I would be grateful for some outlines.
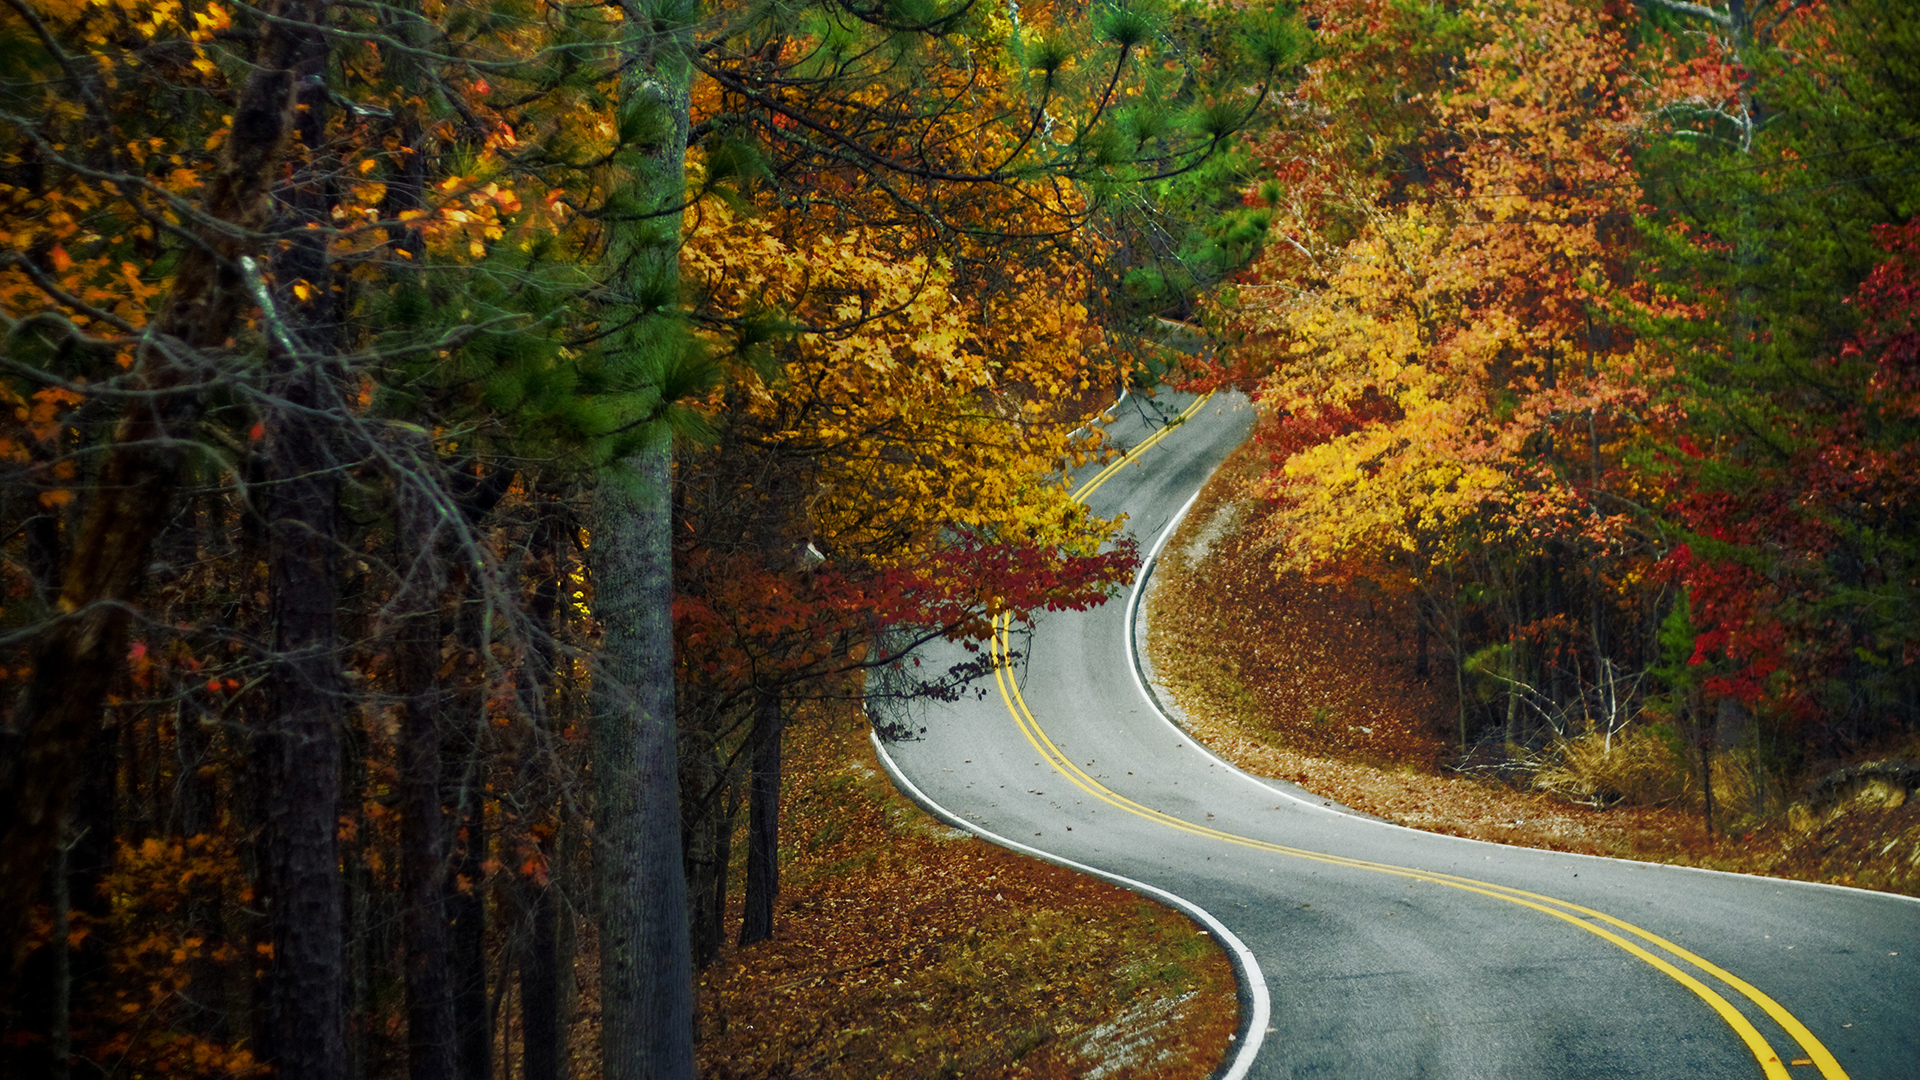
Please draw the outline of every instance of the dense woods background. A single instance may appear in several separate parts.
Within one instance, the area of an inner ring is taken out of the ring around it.
[[[773,926],[782,746],[798,702],[858,698],[877,669],[900,694],[957,694],[977,671],[914,669],[916,641],[983,637],[993,616],[1096,603],[1129,574],[1134,552],[1050,477],[1103,448],[1086,415],[1168,359],[1141,333],[1158,317],[1204,320],[1222,347],[1181,376],[1256,388],[1275,465],[1261,491],[1278,565],[1410,597],[1432,676],[1454,686],[1454,739],[1471,761],[1572,763],[1578,797],[1767,801],[1819,761],[1865,751],[1913,727],[1920,340],[1914,329],[1917,21],[1901,0],[1752,4],[1329,0],[1305,4],[689,3],[7,0],[0,7],[0,565],[6,597],[0,661],[0,939],[13,942],[0,1067],[10,1075],[558,1076],[571,1070],[578,952],[598,956],[597,1070],[618,1078],[692,1073],[691,970]],[[508,1063],[493,1035],[510,992],[522,1038]]]
[[[1266,225],[1265,247],[1250,269],[1212,297],[1211,317],[1236,346],[1204,379],[1245,379],[1267,405],[1272,469],[1258,487],[1276,569],[1375,590],[1416,607],[1419,665],[1454,690],[1454,740],[1468,767],[1534,779],[1588,803],[1691,801],[1723,821],[1777,812],[1806,776],[1898,746],[1914,732],[1920,632],[1916,621],[1916,284],[1920,45],[1914,7],[1900,2],[1411,4],[1338,0],[1309,7],[1317,58],[1271,129],[1253,140],[1257,174],[1245,201]]]
[[[861,696],[863,671],[898,668],[890,693],[952,695],[979,671],[918,671],[905,657],[920,641],[983,637],[993,617],[1099,602],[1135,560],[1053,477],[1102,447],[1086,417],[1135,378],[1121,273],[1179,253],[1233,135],[1255,114],[1296,42],[1288,20],[1198,9],[954,4],[408,3],[20,0],[0,9],[0,304],[5,320],[0,547],[5,552],[0,939],[10,942],[1,1068],[7,1075],[562,1076],[577,1056],[608,1077],[692,1075],[692,974],[730,936],[753,942],[773,929],[783,732],[800,702]],[[597,957],[595,1046],[569,1048],[580,1014],[574,959]],[[506,1021],[520,1030],[510,1062],[493,1035]],[[725,919],[730,891],[745,891],[743,922]]]

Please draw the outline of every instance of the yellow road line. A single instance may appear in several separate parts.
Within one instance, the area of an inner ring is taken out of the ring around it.
[[[1010,713],[1029,742],[1052,767],[1087,794],[1118,809],[1182,832],[1280,855],[1429,882],[1515,904],[1552,916],[1606,940],[1664,973],[1695,994],[1727,1022],[1754,1055],[1768,1080],[1787,1080],[1789,1073],[1760,1031],[1722,995],[1670,961],[1587,919],[1592,918],[1647,942],[1712,977],[1758,1006],[1800,1045],[1826,1080],[1848,1080],[1837,1060],[1799,1020],[1758,988],[1670,941],[1603,912],[1533,892],[1469,878],[1320,853],[1245,837],[1185,821],[1119,795],[1085,772],[1054,744],[1028,708],[1010,669],[1010,619],[999,616],[992,645],[996,680]],[[1082,500],[1122,466],[1156,443],[1172,429],[1168,425],[1075,491],[1074,498]],[[1187,420],[1208,399],[1203,396],[1179,416]]]
[[[1071,497],[1078,501],[1083,501],[1116,472],[1133,461],[1164,438],[1180,423],[1192,417],[1213,395],[1209,392],[1200,396],[1178,415],[1174,421],[1162,426],[1138,445],[1125,452],[1121,457],[1108,465],[1074,492]]]

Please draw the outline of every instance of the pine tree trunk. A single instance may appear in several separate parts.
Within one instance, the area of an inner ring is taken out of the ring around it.
[[[692,967],[680,819],[672,629],[671,434],[656,417],[639,446],[598,479],[590,516],[593,608],[603,636],[592,681],[591,744],[594,803],[594,863],[599,907],[603,1069],[604,1080],[690,1080],[694,1076]],[[643,160],[629,183],[634,206],[652,216],[609,223],[608,259],[614,286],[635,305],[608,317],[636,321],[621,342],[637,376],[662,375],[679,361],[677,301],[678,283],[678,209],[685,197],[685,149],[691,86],[688,19],[694,10],[667,0],[638,0],[621,5],[627,33],[620,107],[640,115],[653,111],[664,130],[657,146],[642,147]]]
[[[403,487],[399,496],[396,565],[408,568],[402,589],[407,610],[394,642],[395,675],[402,706],[398,754],[401,827],[401,899],[407,1018],[408,1073],[410,1080],[454,1080],[455,1022],[449,982],[449,931],[446,907],[448,846],[443,799],[441,716],[446,702],[438,674],[443,628],[438,609],[445,586],[434,527],[438,508]]]
[[[527,888],[529,931],[526,952],[521,964],[523,1080],[559,1080],[562,1075],[562,1036],[560,1020],[561,997],[557,963],[559,946],[558,908],[553,887],[551,883]]]
[[[344,1076],[344,976],[340,870],[336,846],[344,706],[336,627],[338,584],[336,565],[338,478],[327,432],[304,409],[326,407],[318,391],[324,374],[305,364],[284,383],[289,406],[266,424],[269,467],[269,587],[274,627],[274,653],[269,676],[270,714],[255,737],[266,818],[262,849],[273,956],[270,993],[274,1056],[285,1080]]]
[[[709,731],[692,728],[680,730],[679,765],[683,838],[683,864],[689,899],[688,917],[693,967],[702,970],[716,958],[723,939],[723,916],[715,906],[724,892],[725,866],[722,853],[722,835],[730,831],[730,823],[725,819],[724,792],[728,780]]]
[[[324,231],[308,227],[329,223],[330,171],[320,155],[329,101],[325,83],[327,39],[312,30],[294,52],[296,124],[303,155],[281,195],[277,231],[286,237],[272,260],[273,301],[263,312],[269,339],[268,388],[275,401],[264,418],[268,586],[274,640],[267,681],[269,711],[255,739],[266,811],[263,860],[272,955],[268,991],[271,1058],[282,1080],[337,1080],[347,1075],[345,934],[338,834],[346,699],[337,623],[340,463],[330,414],[341,409],[335,366],[339,330]],[[298,281],[311,283],[305,298],[293,292]]]
[[[462,1080],[487,1080],[491,1077],[493,1026],[487,987],[485,869],[490,839],[485,820],[485,805],[478,779],[468,785],[462,808],[462,830],[466,837],[459,853],[456,872],[466,885],[449,890],[447,906],[451,932],[452,992],[455,1044],[455,1067]]]
[[[560,868],[558,798],[546,736],[550,735],[546,705],[556,673],[555,648],[552,632],[560,601],[560,576],[558,508],[544,503],[530,542],[528,573],[538,576],[530,612],[533,634],[528,685],[529,711],[540,721],[542,738],[534,740],[524,772],[528,800],[554,825],[554,831],[540,840],[540,850],[547,863],[547,880],[523,880],[522,893],[530,929],[520,962],[523,1080],[561,1080],[566,1059],[561,968],[560,899],[557,895]]]
[[[769,694],[761,700],[754,735],[755,746],[749,784],[748,845],[745,892],[745,908],[739,943],[745,945],[771,938],[773,930],[774,903],[778,893],[778,823],[784,725],[779,697]]]
[[[692,1077],[692,972],[686,886],[683,873],[671,634],[670,437],[663,431],[623,464],[628,477],[603,479],[596,494],[591,549],[594,612],[603,629],[602,649],[593,684],[592,767],[595,803],[594,862],[599,897],[604,1071],[607,1080],[679,1080]]]

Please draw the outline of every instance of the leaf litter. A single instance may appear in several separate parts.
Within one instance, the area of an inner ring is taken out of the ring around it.
[[[1221,1063],[1238,1022],[1236,984],[1223,950],[1186,917],[1118,887],[995,847],[935,821],[897,794],[878,770],[857,708],[823,703],[803,717],[789,754],[782,824],[782,884],[772,940],[728,949],[698,979],[699,1074],[711,1079],[817,1077],[877,1080],[884,1078],[1000,1077],[1051,1080],[1095,1075],[1112,1080],[1201,1080]],[[744,833],[732,850],[744,856]]]
[[[1404,599],[1361,585],[1339,585],[1275,571],[1271,543],[1258,526],[1257,504],[1246,496],[1269,466],[1263,449],[1251,443],[1239,448],[1214,475],[1162,555],[1147,602],[1146,658],[1192,736],[1251,773],[1294,782],[1319,796],[1412,828],[1522,846],[1762,874],[1920,895],[1920,799],[1870,786],[1833,801],[1709,834],[1699,811],[1673,805],[1621,805],[1599,810],[1552,794],[1452,771],[1455,704],[1445,676],[1447,658],[1435,653],[1429,677],[1417,675],[1413,619]],[[1891,750],[1899,758],[1920,758],[1920,739]]]

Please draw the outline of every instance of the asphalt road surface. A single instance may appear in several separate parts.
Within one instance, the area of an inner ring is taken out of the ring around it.
[[[904,791],[931,810],[991,840],[1126,883],[1185,909],[1225,943],[1241,973],[1241,1026],[1222,1077],[1492,1078],[1735,1077],[1920,1080],[1920,901],[1857,890],[1501,846],[1418,832],[1340,810],[1299,789],[1239,772],[1196,745],[1152,704],[1132,655],[1137,595],[1085,613],[1053,613],[1003,640],[1018,656],[983,698],[916,708],[910,723],[926,733],[882,744],[882,759]],[[1244,437],[1252,416],[1243,398],[1124,403],[1112,433],[1131,450],[1124,464],[1074,477],[1098,514],[1126,513],[1144,551],[1160,541],[1215,465]],[[938,667],[963,657],[924,653]]]

